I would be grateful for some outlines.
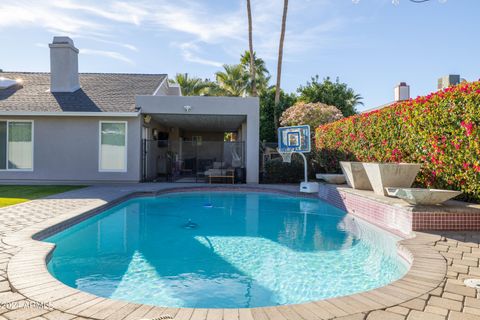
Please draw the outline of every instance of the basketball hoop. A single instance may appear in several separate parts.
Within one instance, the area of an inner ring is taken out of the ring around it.
[[[301,182],[300,187],[300,192],[313,193],[318,193],[319,189],[318,183],[308,181],[308,164],[304,153],[308,153],[311,151],[310,142],[311,137],[310,134],[310,125],[301,125],[297,126],[282,127],[278,128],[278,146],[277,150],[285,163],[291,163],[291,158],[293,153],[298,153],[303,158],[304,166],[304,182]]]
[[[303,156],[303,153],[307,153],[310,152],[310,128],[307,124],[303,126],[299,126],[281,127],[278,130],[278,145],[277,152],[282,156],[283,162],[287,163],[291,163],[292,153],[298,153]]]
[[[280,154],[282,158],[284,163],[291,163],[291,159],[293,152],[294,151],[287,151],[283,150],[283,151],[278,148],[277,147],[277,152]]]

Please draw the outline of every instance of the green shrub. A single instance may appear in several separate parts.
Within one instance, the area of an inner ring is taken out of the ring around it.
[[[426,96],[403,102],[396,103],[386,108],[354,116],[321,126],[316,129],[317,161],[328,171],[337,171],[340,160],[350,160],[368,162],[401,162],[422,163],[422,168],[415,182],[416,186],[460,190],[464,193],[464,199],[479,202],[480,196],[480,82],[460,84]]]
[[[293,154],[292,157],[291,163],[284,163],[282,158],[276,158],[265,162],[265,171],[264,182],[269,183],[298,183],[303,181],[304,175],[304,163],[300,156]]]

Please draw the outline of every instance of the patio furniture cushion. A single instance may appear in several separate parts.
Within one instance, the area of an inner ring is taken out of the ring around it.
[[[232,169],[217,169],[213,168],[215,169],[209,169],[204,172],[205,176],[233,176],[234,174],[234,170]]]
[[[220,169],[224,167],[225,166],[225,162],[214,162],[213,165],[213,169]]]

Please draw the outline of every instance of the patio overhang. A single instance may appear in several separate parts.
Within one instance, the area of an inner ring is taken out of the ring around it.
[[[225,115],[183,114],[149,114],[156,122],[166,127],[176,127],[182,130],[189,130],[199,132],[233,132],[238,130],[246,120],[246,115]]]
[[[198,96],[177,96],[145,95],[136,96],[136,104],[143,114],[194,114],[227,115],[241,115],[258,114],[259,98],[249,97],[244,98],[238,97],[220,97]]]

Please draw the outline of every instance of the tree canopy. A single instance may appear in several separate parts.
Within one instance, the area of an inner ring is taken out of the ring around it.
[[[318,102],[337,107],[345,117],[356,114],[356,105],[364,105],[360,100],[364,99],[345,83],[341,83],[337,77],[334,83],[329,77],[324,78],[322,82],[319,81],[319,76],[315,75],[305,86],[301,86],[296,90],[299,94],[299,100],[308,103],[316,103]]]
[[[264,60],[260,58],[257,58],[255,51],[253,55],[254,56],[255,72],[255,82],[257,91],[260,95],[268,89],[269,83],[271,77]],[[240,62],[246,74],[249,74],[250,70],[250,51],[246,51],[241,55]],[[252,94],[252,90],[253,86],[252,82],[252,78],[250,75],[248,78],[247,90],[250,96]]]
[[[207,91],[211,84],[210,82],[201,79],[197,77],[191,77],[186,73],[177,73],[174,79],[170,79],[170,83],[175,83],[179,85],[184,96],[193,96],[204,95]]]
[[[295,104],[284,111],[280,119],[280,124],[283,126],[310,125],[312,132],[319,126],[331,122],[339,120],[343,117],[341,111],[334,106],[327,105],[322,103],[307,103],[300,101]]]
[[[242,96],[246,95],[247,91],[248,81],[248,75],[240,64],[232,65],[225,64],[222,68],[225,70],[216,72],[216,81],[222,95],[231,96]]]
[[[291,106],[296,102],[296,97],[294,93],[288,94],[281,90],[279,103],[275,109],[275,87],[271,87],[260,96],[260,140],[270,142],[277,142],[277,137],[276,126],[274,122],[274,112],[276,111],[277,115],[277,119],[280,119],[282,112]]]
[[[257,57],[254,51],[255,73],[255,82],[260,101],[260,139],[269,142],[277,142],[277,132],[278,122],[285,110],[293,106],[297,101],[302,102],[284,116],[281,125],[310,124],[313,128],[333,118],[338,117],[337,108],[345,118],[356,113],[355,107],[362,104],[362,97],[344,83],[339,82],[338,77],[334,82],[328,77],[320,81],[318,74],[305,84],[297,89],[298,96],[294,93],[280,92],[280,101],[275,109],[275,87],[269,87],[270,74],[263,59]],[[221,70],[215,73],[215,81],[190,76],[186,73],[178,73],[172,81],[180,85],[183,95],[224,96],[253,96],[253,87],[250,64],[250,51],[245,51],[240,58],[239,64],[225,64]]]

